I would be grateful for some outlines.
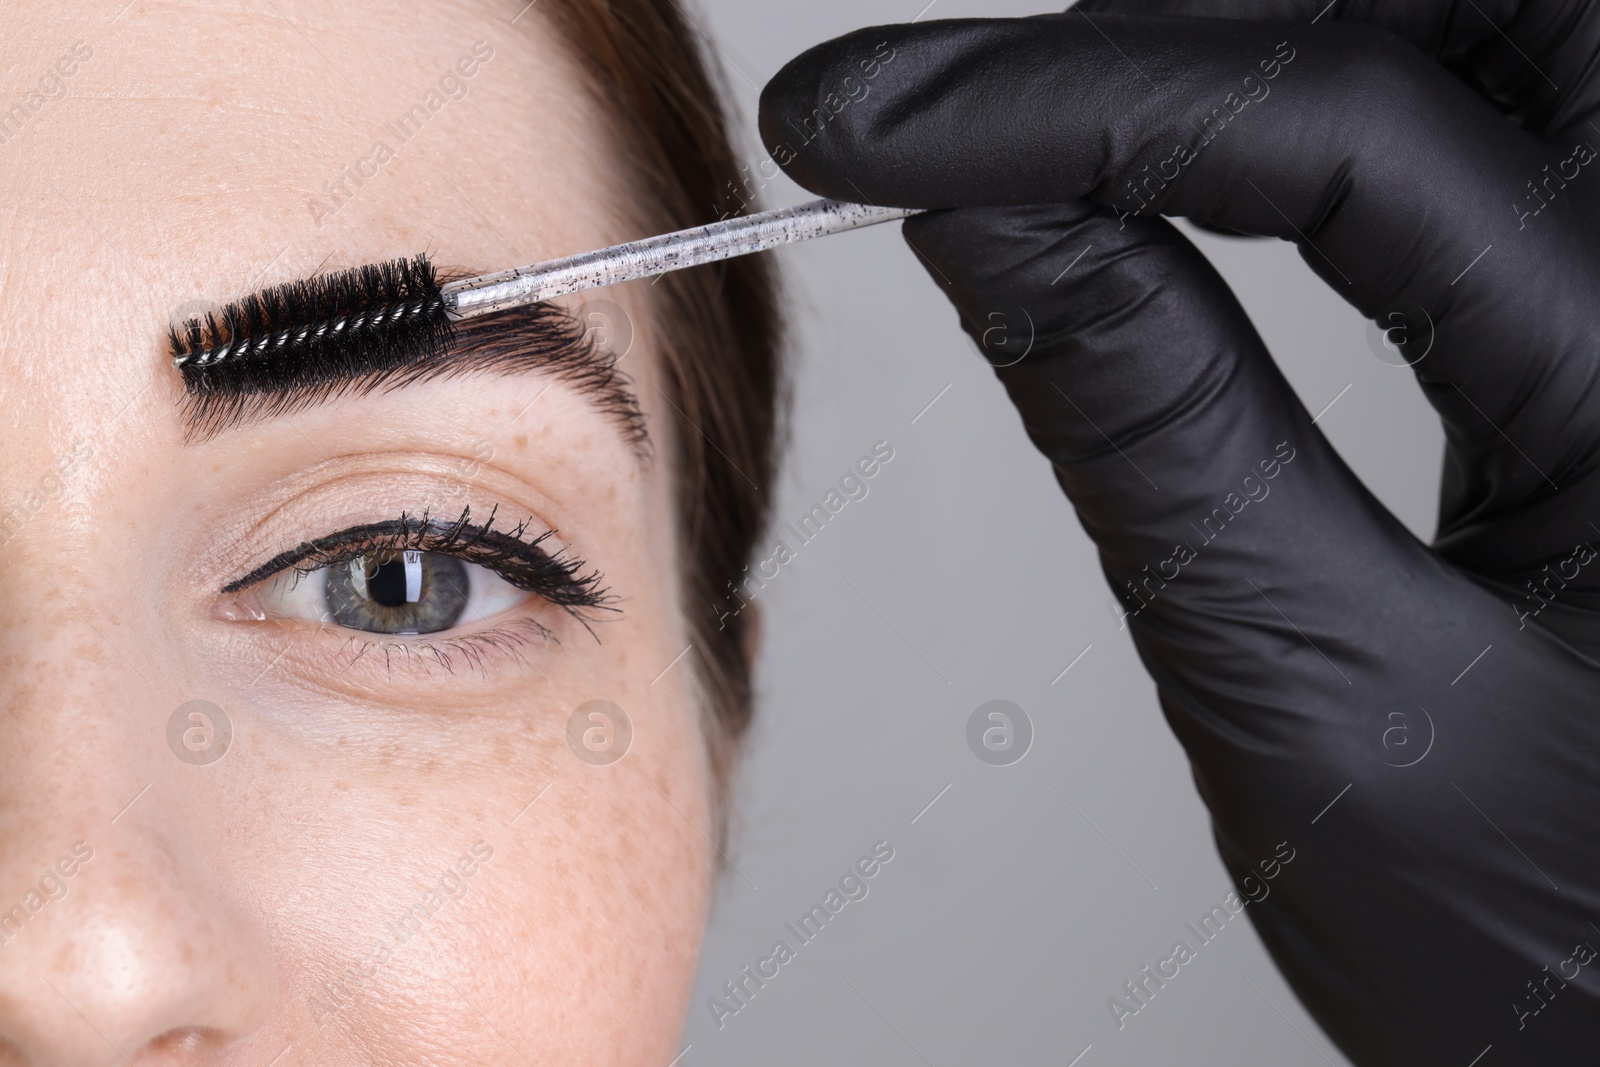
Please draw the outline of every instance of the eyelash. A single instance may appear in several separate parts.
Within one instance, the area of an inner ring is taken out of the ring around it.
[[[401,654],[406,662],[429,659],[448,673],[454,674],[458,659],[464,661],[466,666],[481,672],[485,669],[486,657],[498,654],[522,661],[520,649],[528,642],[529,636],[544,640],[554,640],[548,628],[533,619],[524,619],[487,630],[440,639],[436,638],[415,641],[373,640],[353,633],[345,644],[355,652],[341,665],[347,670],[375,650],[382,650],[386,673],[393,674],[395,653]]]
[[[555,534],[551,530],[529,537],[527,521],[506,531],[494,530],[496,508],[482,525],[472,524],[470,506],[452,523],[431,519],[426,512],[418,519],[403,513],[397,520],[361,525],[307,542],[276,557],[221,589],[223,595],[242,592],[290,570],[301,577],[372,554],[409,550],[443,554],[489,569],[512,586],[535,594],[562,609],[588,627],[595,611],[615,612],[614,597],[602,584],[603,576],[563,550],[550,553],[540,546]],[[504,629],[476,636],[510,637]]]

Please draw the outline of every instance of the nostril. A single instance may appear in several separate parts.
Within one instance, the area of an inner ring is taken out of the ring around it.
[[[187,1026],[172,1029],[150,1040],[130,1057],[129,1062],[133,1067],[184,1067],[202,1062],[209,1055],[215,1054],[225,1042],[222,1034],[210,1028]]]

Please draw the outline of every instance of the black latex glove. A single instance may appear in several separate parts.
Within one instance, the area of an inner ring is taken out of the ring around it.
[[[1505,1065],[1595,1062],[1600,1040],[1600,880],[1600,558],[1600,359],[1600,129],[1595,128],[1600,17],[1591,4],[1494,0],[1336,3],[1313,25],[1326,0],[1112,4],[1027,20],[948,21],[868,29],[805,52],[768,84],[760,102],[763,140],[791,176],[818,194],[891,205],[957,209],[907,221],[903,232],[987,356],[1090,533],[1211,814],[1221,856],[1244,891],[1284,840],[1297,851],[1263,902],[1245,908],[1292,987],[1337,1044],[1358,1064],[1456,1064]],[[1444,422],[1448,442],[1438,538],[1421,545],[1356,479],[1313,425],[1225,284],[1195,249],[1155,213],[1296,242],[1310,267],[1364,314],[1390,328]]]

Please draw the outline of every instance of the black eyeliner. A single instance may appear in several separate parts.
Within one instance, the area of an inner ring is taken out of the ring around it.
[[[559,551],[552,554],[540,546],[555,534],[548,530],[529,539],[526,522],[506,531],[493,529],[494,510],[484,524],[472,524],[470,506],[453,523],[429,518],[428,513],[357,526],[303,543],[276,556],[221,589],[223,595],[235,594],[291,569],[305,574],[376,553],[414,551],[442,553],[487,568],[515,587],[531,592],[571,612],[586,609],[615,610],[610,593],[601,585],[602,577],[582,560]]]

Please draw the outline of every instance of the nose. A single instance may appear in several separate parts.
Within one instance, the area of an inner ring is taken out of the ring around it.
[[[229,912],[221,896],[194,873],[201,865],[149,834],[126,834],[113,845],[97,848],[85,838],[78,838],[48,865],[57,878],[40,875],[50,895],[41,894],[39,883],[23,889],[9,877],[0,930],[0,1032],[20,1065],[183,1065],[203,1063],[259,1028],[270,1007],[270,962],[259,939],[250,938],[247,917]],[[77,867],[71,879],[58,874]]]
[[[138,635],[102,625],[98,634],[57,600],[46,595],[25,636],[0,620],[0,716],[6,740],[0,747],[0,1067],[111,1067],[190,1067],[210,1063],[260,1029],[271,1012],[277,986],[273,955],[264,924],[248,903],[248,889],[231,882],[224,864],[226,826],[217,819],[219,766],[197,767],[170,752],[164,735],[167,685],[149,667],[139,672]]]

